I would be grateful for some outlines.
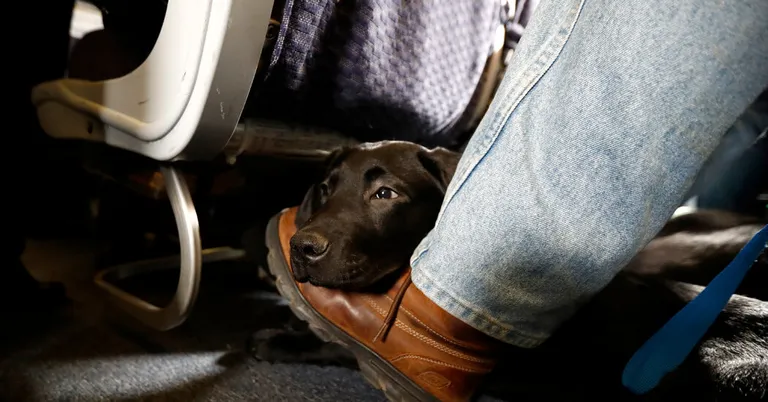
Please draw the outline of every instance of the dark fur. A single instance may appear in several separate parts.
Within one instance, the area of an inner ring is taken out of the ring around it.
[[[307,193],[297,215],[296,223],[300,229],[291,240],[291,261],[297,280],[309,282],[316,285],[350,290],[366,287],[403,267],[412,251],[433,226],[448,183],[458,160],[458,155],[444,149],[426,150],[411,143],[389,143],[384,149],[364,151],[348,148],[336,151],[329,157],[328,170],[323,181],[313,186]],[[398,193],[397,199],[385,200],[375,198],[376,191],[385,187]],[[308,256],[306,252],[323,248],[328,248],[321,256]]]
[[[599,294],[542,346],[531,350],[512,349],[486,387],[486,391],[508,400],[595,400],[600,397],[616,400],[693,400],[697,401],[762,400],[768,396],[768,303],[759,300],[768,300],[768,265],[763,255],[738,292],[754,297],[735,296],[697,349],[679,369],[669,375],[655,391],[643,397],[632,396],[621,387],[620,377],[624,365],[637,348],[686,303],[723,268],[762,225],[758,220],[721,212],[703,212],[672,219],[654,240]],[[402,267],[421,238],[431,229],[459,156],[446,150],[428,150],[408,143],[391,143],[384,146],[365,150],[349,148],[335,152],[330,158],[324,184],[328,186],[328,192],[320,192],[315,185],[307,193],[296,222],[299,228],[295,240],[320,235],[329,242],[328,251],[320,258],[301,258],[301,241],[292,242],[292,263],[298,268],[297,279],[344,289],[358,289],[371,285]],[[265,360],[274,361],[353,365],[355,360],[339,347],[320,343],[300,324],[283,329],[257,333],[252,341],[252,353]],[[371,194],[383,185],[402,194],[397,199],[371,199]],[[382,174],[371,180],[371,170]]]

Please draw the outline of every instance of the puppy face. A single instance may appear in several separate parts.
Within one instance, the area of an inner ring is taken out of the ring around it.
[[[327,171],[323,180],[309,188],[295,220],[299,231],[291,238],[291,262],[296,280],[320,286],[350,290],[365,288],[408,264],[408,259],[420,241],[433,227],[448,184],[455,170],[460,155],[441,148],[430,150],[412,143],[400,142],[381,142],[340,149],[332,153],[327,162]]]

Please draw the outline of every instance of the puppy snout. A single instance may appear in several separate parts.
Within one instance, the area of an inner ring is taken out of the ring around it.
[[[291,252],[294,253],[301,258],[308,260],[310,262],[314,262],[323,258],[327,254],[330,244],[327,238],[316,232],[298,232],[291,238]]]

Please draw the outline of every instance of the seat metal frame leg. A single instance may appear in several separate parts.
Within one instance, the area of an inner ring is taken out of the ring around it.
[[[98,273],[94,280],[97,286],[106,291],[109,299],[119,308],[149,327],[161,331],[169,330],[182,324],[188,316],[198,295],[201,275],[201,268],[203,263],[242,258],[244,251],[226,247],[202,250],[198,218],[188,186],[182,175],[172,166],[160,168],[165,182],[166,190],[176,221],[180,246],[180,252],[178,256],[134,262],[108,268]],[[164,307],[159,307],[125,291],[112,284],[122,279],[144,273],[175,268],[180,269],[177,289],[171,301]]]

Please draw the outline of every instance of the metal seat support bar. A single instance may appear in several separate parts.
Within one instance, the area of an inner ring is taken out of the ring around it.
[[[114,267],[101,272],[95,278],[96,284],[107,292],[111,299],[117,306],[149,327],[162,331],[171,329],[183,323],[187,317],[197,297],[201,277],[202,253],[198,219],[189,189],[182,175],[174,167],[162,167],[161,171],[164,178],[167,193],[176,221],[180,246],[180,255],[176,258],[136,262]],[[166,307],[158,307],[119,288],[108,281],[110,274],[124,277],[140,272],[173,267],[174,265],[180,268],[178,286],[171,302]]]

